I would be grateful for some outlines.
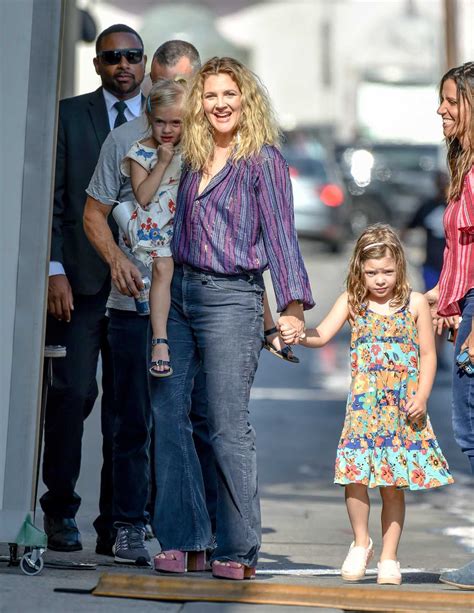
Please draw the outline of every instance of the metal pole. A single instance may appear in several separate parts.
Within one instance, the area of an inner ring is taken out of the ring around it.
[[[75,58],[76,44],[79,39],[79,28],[80,24],[79,17],[79,12],[76,6],[76,0],[63,0],[64,4],[63,23],[63,32],[61,44],[61,66],[60,89],[60,99],[75,96]]]
[[[457,25],[457,0],[444,0],[444,14],[445,36],[445,69],[448,70],[458,65]]]

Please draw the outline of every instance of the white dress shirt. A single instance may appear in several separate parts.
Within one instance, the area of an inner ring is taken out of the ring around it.
[[[142,95],[141,92],[136,96],[124,101],[128,107],[124,111],[127,121],[129,121],[141,115],[142,111]],[[120,100],[107,90],[103,89],[103,93],[107,109],[109,120],[110,129],[113,129],[118,112],[114,105]]]
[[[124,112],[128,122],[138,117],[142,114],[142,94],[141,92],[132,98],[125,100],[126,108]],[[118,112],[114,105],[114,104],[120,100],[104,88],[102,90],[107,110],[110,129],[113,129]],[[50,261],[49,268],[49,276],[65,274],[64,268],[61,262],[55,261]]]

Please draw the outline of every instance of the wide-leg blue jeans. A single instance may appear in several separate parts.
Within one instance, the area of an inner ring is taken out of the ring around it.
[[[463,452],[467,455],[470,462],[472,472],[474,473],[474,376],[471,376],[454,364],[453,377],[453,392],[452,415],[454,436],[457,443]],[[462,313],[462,320],[458,331],[455,348],[455,357],[460,353],[461,347],[471,330],[472,323],[472,319],[474,315],[474,289],[471,289],[460,303]]]
[[[212,559],[230,560],[252,566],[256,564],[261,541],[260,505],[258,492],[255,432],[249,421],[249,397],[263,342],[263,300],[264,286],[262,276],[247,274],[232,276],[207,274],[187,267],[176,266],[172,284],[172,301],[168,324],[168,335],[173,373],[169,378],[150,378],[150,388],[155,427],[155,451],[157,492],[153,528],[163,550],[175,549],[187,551],[204,550],[211,541],[211,524],[206,506],[205,490],[201,468],[193,440],[190,414],[193,379],[201,367],[205,373],[207,390],[209,435],[216,459],[217,475],[217,544]]]

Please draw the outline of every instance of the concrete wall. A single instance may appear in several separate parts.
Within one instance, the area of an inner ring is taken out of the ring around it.
[[[1,206],[0,241],[1,255],[0,343],[1,347],[0,378],[0,541],[13,540],[25,514],[33,508],[38,449],[38,423],[44,340],[45,301],[50,235],[50,224],[52,205],[52,179],[55,143],[60,31],[61,27],[61,0],[1,0],[0,17],[2,59],[0,125],[1,158],[0,164]]]

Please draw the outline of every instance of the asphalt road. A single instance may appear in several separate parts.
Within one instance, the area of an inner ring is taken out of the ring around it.
[[[348,335],[344,330],[338,339],[322,350],[314,351],[297,348],[302,363],[295,365],[280,361],[264,350],[252,393],[251,417],[257,432],[257,439],[264,537],[258,576],[258,580],[310,585],[343,586],[337,573],[352,538],[345,511],[343,489],[332,484],[335,452],[343,421],[348,382]],[[404,574],[403,590],[430,590],[435,595],[452,589],[437,582],[440,569],[458,567],[471,559],[474,533],[472,511],[472,483],[467,462],[452,440],[449,373],[440,372],[428,407],[435,432],[457,480],[455,485],[431,492],[407,493],[407,520],[400,550],[400,559]],[[77,490],[83,500],[78,519],[86,549],[78,554],[45,553],[45,560],[91,561],[99,565],[96,570],[84,571],[46,568],[38,577],[25,577],[18,568],[9,568],[0,561],[0,611],[23,611],[27,607],[37,611],[146,611],[242,613],[255,609],[255,605],[192,603],[162,603],[132,600],[95,598],[86,594],[64,594],[52,592],[55,587],[90,589],[96,585],[100,572],[134,573],[154,572],[114,566],[111,559],[94,554],[94,534],[91,524],[97,513],[100,460],[100,430],[99,413],[96,409],[86,423],[82,471]],[[313,325],[323,316],[343,287],[347,255],[330,255],[311,243],[304,243],[303,250],[318,307],[308,314],[307,321]],[[376,547],[380,551],[379,498],[375,491],[372,496],[371,530]],[[258,611],[264,613],[296,613],[300,607],[258,605]],[[374,565],[361,585],[365,588],[375,587]],[[154,540],[149,545],[152,553],[158,551],[158,544]],[[413,283],[416,289],[420,279],[413,270]],[[0,553],[6,554],[6,547],[0,545]],[[41,526],[41,511],[36,522]],[[418,256],[415,250],[412,254],[414,262]]]

